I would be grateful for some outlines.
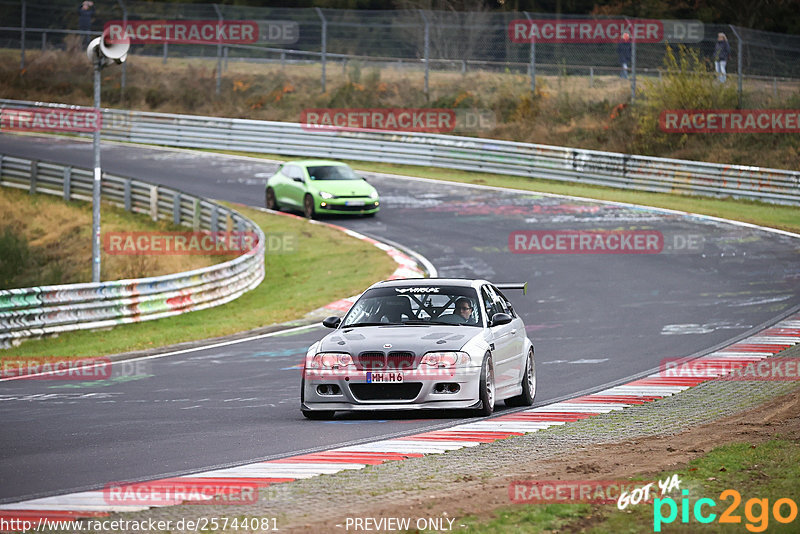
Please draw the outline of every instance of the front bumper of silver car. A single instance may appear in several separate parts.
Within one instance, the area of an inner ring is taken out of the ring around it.
[[[402,371],[402,382],[397,381],[397,370],[368,371],[352,369],[335,370],[307,370],[304,376],[303,409],[310,410],[360,411],[471,408],[479,405],[480,367],[463,367],[451,369],[419,369]],[[392,382],[375,381],[375,380],[396,380]]]

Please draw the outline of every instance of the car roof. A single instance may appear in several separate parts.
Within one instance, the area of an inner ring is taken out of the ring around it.
[[[486,283],[491,283],[485,280],[479,279],[449,278],[412,278],[410,279],[398,279],[382,281],[372,285],[371,288],[398,287],[424,287],[443,286],[472,287],[477,288]]]

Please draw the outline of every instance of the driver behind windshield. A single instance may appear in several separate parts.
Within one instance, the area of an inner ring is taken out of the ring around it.
[[[469,298],[463,297],[457,299],[455,303],[456,314],[462,317],[468,322],[473,322],[471,318],[473,310],[473,306]]]

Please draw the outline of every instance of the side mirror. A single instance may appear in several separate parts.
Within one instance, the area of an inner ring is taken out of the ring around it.
[[[340,318],[336,316],[330,316],[323,320],[322,325],[328,328],[338,328],[341,322],[341,318]]]
[[[513,319],[509,314],[503,313],[495,313],[491,320],[490,326],[497,326],[504,325],[510,323]]]
[[[295,177],[294,176],[293,181],[301,183],[305,182],[303,181],[305,180],[301,177]]]

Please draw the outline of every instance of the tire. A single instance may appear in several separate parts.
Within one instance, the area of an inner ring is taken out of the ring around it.
[[[309,219],[314,219],[316,214],[315,213],[315,209],[313,197],[309,194],[305,194],[304,201],[303,212],[305,217]]]
[[[493,363],[491,355],[487,355],[484,360],[481,372],[479,390],[479,396],[481,403],[481,408],[476,409],[476,414],[480,416],[488,416],[493,413],[496,400],[495,397],[496,393],[495,388]]]
[[[279,206],[275,197],[274,190],[271,188],[267,188],[265,195],[265,207],[270,210],[279,210]]]
[[[334,418],[335,411],[331,411],[327,410],[325,411],[319,411],[301,410],[304,417],[311,420],[329,420]]]
[[[530,350],[527,357],[525,370],[522,379],[522,394],[505,400],[505,405],[511,407],[524,406],[528,406],[532,405],[535,396],[536,388],[535,363],[533,350]]]

